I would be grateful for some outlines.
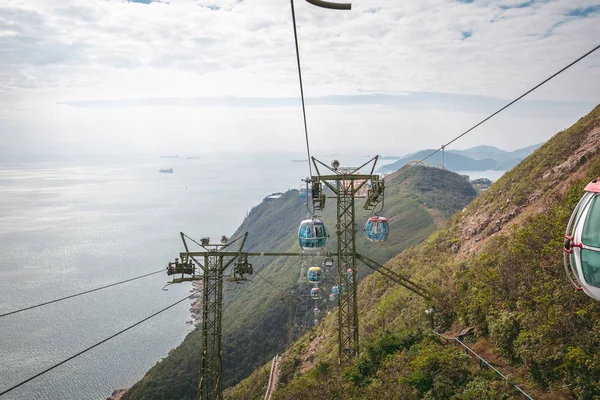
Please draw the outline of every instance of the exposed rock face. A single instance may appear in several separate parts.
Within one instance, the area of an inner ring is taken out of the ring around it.
[[[109,400],[120,400],[122,396],[127,390],[128,389],[118,389],[114,391],[113,391],[112,395],[108,398],[106,399]]]
[[[548,170],[539,172],[539,176],[530,177],[529,187],[524,190],[524,197],[517,206],[510,193],[499,191],[491,200],[489,196],[485,202],[480,200],[479,207],[476,212],[462,215],[459,235],[460,239],[460,254],[464,256],[477,252],[483,244],[484,239],[499,232],[508,230],[511,226],[527,216],[544,212],[549,201],[556,196],[563,196],[574,181],[581,178],[581,173],[586,170],[585,166],[600,149],[600,126],[597,125],[589,129],[578,148],[563,162]],[[500,179],[508,179],[511,184],[519,184],[522,178],[518,175],[513,174]],[[498,200],[503,206],[498,208]]]

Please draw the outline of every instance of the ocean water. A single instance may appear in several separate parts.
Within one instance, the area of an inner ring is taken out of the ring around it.
[[[507,171],[497,170],[486,170],[484,171],[457,171],[458,174],[463,175],[468,175],[470,180],[473,180],[481,178],[486,178],[494,182],[504,175]]]
[[[54,162],[0,163],[0,314],[9,311],[161,269],[183,249],[178,232],[182,231],[193,237],[210,236],[217,242],[222,234],[231,234],[239,225],[248,211],[270,193],[300,187],[300,179],[308,175],[307,163],[292,163],[293,156],[275,155],[222,155],[198,159],[163,159],[156,157],[145,159]],[[190,284],[170,285],[166,291],[161,290],[168,280],[167,275],[161,273],[140,280],[0,319],[0,392],[95,343],[185,296],[190,291]],[[5,395],[1,399],[106,399],[113,389],[130,386],[181,341],[189,331],[189,300]],[[161,174],[158,169],[174,168],[174,174]]]
[[[182,231],[195,238],[209,236],[218,242],[220,235],[233,233],[250,209],[270,193],[300,187],[301,179],[308,175],[307,163],[292,163],[291,159],[303,159],[303,155],[261,154],[204,155],[201,159],[172,158],[104,159],[42,162],[0,162],[0,314],[164,268],[183,249],[178,232]],[[186,296],[191,288],[189,284],[170,285],[167,291],[162,290],[169,277],[161,273],[140,280],[0,319],[0,392],[22,381]],[[106,399],[114,389],[130,386],[142,377],[146,371],[182,341],[190,329],[189,300],[3,396],[2,399]],[[360,165],[369,159],[364,156],[339,157],[343,165]],[[161,174],[158,169],[173,167],[174,174]],[[327,163],[338,155],[321,157]],[[378,165],[395,161],[387,160]]]

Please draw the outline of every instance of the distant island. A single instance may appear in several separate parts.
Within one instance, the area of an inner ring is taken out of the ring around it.
[[[488,170],[505,171],[509,170],[519,163],[523,159],[539,148],[543,144],[539,144],[512,151],[505,151],[492,146],[478,146],[464,150],[446,150],[443,159],[443,163],[446,169],[453,171],[484,171]],[[442,164],[442,152],[440,151],[430,156],[435,150],[433,149],[427,149],[401,157],[396,162],[382,166],[377,171],[383,173],[393,173],[408,163],[428,157],[427,163],[438,164]],[[391,159],[391,157],[386,157],[382,159]]]
[[[306,159],[299,159],[295,160],[292,160],[292,162],[308,162],[308,160]]]
[[[171,168],[167,168],[169,169],[160,169],[159,172],[162,173],[173,173],[173,169]]]

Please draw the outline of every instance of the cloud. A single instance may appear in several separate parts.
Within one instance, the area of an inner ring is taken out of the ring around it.
[[[63,131],[76,130],[60,120],[77,121],[88,129],[117,113],[121,125],[111,125],[125,136],[134,122],[126,118],[143,118],[141,113],[121,113],[117,107],[162,110],[158,114],[172,122],[202,107],[248,109],[258,107],[273,113],[298,105],[299,89],[289,3],[276,0],[248,1],[228,0],[182,0],[133,2],[124,0],[50,2],[41,0],[13,0],[0,9],[0,119],[11,120],[11,132],[21,129],[33,132],[30,121],[40,121],[40,136],[48,124],[57,124]],[[366,0],[354,3],[352,12],[334,12],[317,8],[303,1],[295,1],[304,85],[312,108],[348,107],[370,122],[369,107],[381,107],[382,118],[402,131],[414,128],[412,117],[404,115],[404,122],[387,114],[404,106],[412,110],[429,106],[432,121],[463,110],[479,115],[484,109],[471,104],[479,102],[492,108],[532,87],[594,46],[600,34],[600,17],[597,0],[523,1],[416,0],[397,2]],[[521,105],[539,117],[538,110],[555,110],[557,101],[569,120],[598,100],[600,89],[600,54],[593,55],[527,98],[540,103],[535,110]],[[324,111],[319,124],[334,126]],[[260,112],[265,124],[269,124],[269,114]],[[471,117],[461,113],[466,125]]]
[[[569,11],[566,15],[570,17],[582,17],[584,18],[589,16],[592,14],[600,12],[600,5],[595,5],[593,6],[584,7],[580,8],[576,8]]]

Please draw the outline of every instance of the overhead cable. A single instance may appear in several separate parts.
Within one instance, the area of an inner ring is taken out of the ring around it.
[[[107,285],[75,294],[42,303],[16,310],[1,314],[0,313],[0,318],[32,309],[44,306],[86,294],[112,287],[146,277],[159,273],[164,272],[166,269],[160,269],[160,270],[125,280]]]
[[[419,161],[419,163],[423,162],[464,136],[478,127],[493,117],[506,109],[515,103],[540,87],[560,74],[579,62],[599,49],[600,49],[600,45],[598,45],[592,49],[541,82],[529,90],[507,104],[475,125],[448,142]],[[418,164],[414,164],[399,172],[399,174],[406,172]]]
[[[298,39],[296,21],[295,14],[294,1],[290,0],[292,17],[295,44],[298,72],[302,106],[305,136],[307,153],[308,159],[307,159],[309,170],[310,177],[312,177],[311,157],[310,153],[309,138],[308,134],[306,112],[302,78],[301,65],[300,59]]]
[[[73,359],[89,351],[114,338],[139,325],[169,309],[181,303],[190,298],[197,293],[201,291],[201,289],[199,289],[180,300],[162,309],[139,321],[95,344],[71,356],[60,362],[55,364],[50,367],[15,385],[1,392],[0,393],[0,397],[29,382],[64,364]]]

